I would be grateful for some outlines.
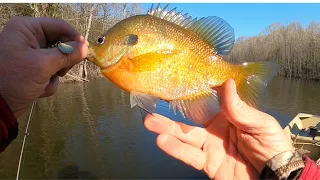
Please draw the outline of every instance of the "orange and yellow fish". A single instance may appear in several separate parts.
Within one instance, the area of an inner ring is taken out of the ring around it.
[[[248,103],[254,106],[258,103],[260,93],[277,72],[277,65],[271,62],[248,62],[241,64],[233,64],[223,59],[221,55],[226,55],[232,50],[234,43],[234,32],[228,23],[219,17],[211,16],[199,19],[176,12],[175,8],[169,11],[167,4],[162,10],[159,5],[155,10],[152,6],[147,14],[129,17],[119,22],[99,37],[94,44],[89,45],[89,55],[88,59],[100,67],[103,75],[120,88],[130,93],[131,107],[137,106],[151,113],[155,110],[157,100],[166,100],[175,111],[179,110],[184,117],[202,125],[220,111],[219,99],[216,92],[212,88],[220,85],[229,78],[233,78],[236,83],[239,96]]]

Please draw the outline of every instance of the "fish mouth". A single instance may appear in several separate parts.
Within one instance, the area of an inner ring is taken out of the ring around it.
[[[94,47],[89,47],[88,50],[87,60],[93,63],[97,66],[101,68],[102,69],[107,68],[108,66],[108,65],[107,61],[103,58],[101,58],[97,57],[97,56],[93,48]]]
[[[119,61],[122,57],[126,55],[129,49],[129,47],[126,47],[120,52],[121,53],[109,62],[107,61],[106,63],[107,67],[115,65],[118,61],[119,63]]]
[[[93,64],[96,60],[94,51],[92,47],[89,47],[88,50],[88,54],[86,58],[87,60],[93,62]]]
[[[88,54],[87,59],[92,62],[96,65],[103,69],[110,67],[114,65],[118,62],[119,62],[122,57],[125,56],[129,49],[129,47],[126,47],[120,52],[118,56],[114,57],[111,61],[109,61],[105,58],[101,58],[97,57],[96,53],[95,52],[92,47],[89,47],[89,51]],[[106,55],[105,57],[107,57]]]

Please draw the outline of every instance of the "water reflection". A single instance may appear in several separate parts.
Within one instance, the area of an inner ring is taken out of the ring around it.
[[[43,99],[37,102],[30,127],[30,133],[26,147],[21,172],[21,178],[28,179],[40,178],[45,179],[88,178],[182,178],[208,179],[204,174],[184,164],[172,159],[156,147],[155,141],[156,135],[146,130],[143,125],[140,110],[130,108],[130,101],[129,94],[119,89],[105,79],[97,79],[85,84],[62,84],[54,97]],[[298,112],[317,113],[319,104],[319,95],[320,83],[292,80],[277,77],[269,86],[268,96],[265,111],[275,116],[283,125]],[[0,154],[0,178],[15,178],[17,169],[23,134],[26,125],[27,113],[19,119],[20,125],[19,136],[4,153]],[[193,123],[184,120],[180,115],[174,115],[172,111],[168,111],[168,103],[160,102],[157,107],[156,112],[179,121],[191,124]]]
[[[73,165],[67,165],[61,169],[62,170],[58,172],[57,179],[97,179],[99,178],[91,173],[92,172],[80,170],[78,166],[75,164],[71,164]]]
[[[266,104],[267,104],[266,108],[266,112],[275,116],[283,127],[287,125],[290,120],[300,112],[314,114],[320,114],[319,108],[320,104],[320,92],[319,94],[320,87],[320,83],[313,81],[308,81],[296,79],[292,79],[277,77],[269,84],[268,89],[268,96]]]

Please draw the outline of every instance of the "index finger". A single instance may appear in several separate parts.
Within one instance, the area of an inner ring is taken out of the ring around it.
[[[190,126],[186,124],[178,122],[176,122],[168,118],[158,114],[154,113],[152,114],[154,115],[147,115],[144,122],[145,127],[150,131],[152,131],[158,134],[169,134],[173,136],[186,143],[196,147],[201,148],[205,142],[207,137],[207,131],[203,128],[192,126]]]
[[[160,134],[157,138],[156,142],[159,148],[169,155],[193,167],[198,170],[203,170],[206,163],[206,155],[201,149],[185,143],[176,138],[176,137],[169,134]]]
[[[54,43],[59,40],[62,41],[84,41],[79,32],[77,31],[70,25],[65,21],[60,19],[47,17],[40,17],[42,18],[37,18],[37,20],[39,23],[44,33],[47,43]]]

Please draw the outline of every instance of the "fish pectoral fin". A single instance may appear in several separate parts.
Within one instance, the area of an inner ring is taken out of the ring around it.
[[[156,107],[157,102],[159,99],[159,98],[154,96],[143,93],[137,92],[130,92],[130,98],[131,108],[137,105],[138,106],[142,109],[151,114],[153,113]]]
[[[180,111],[184,118],[190,119],[192,121],[197,124],[203,124],[211,119],[222,110],[220,108],[219,98],[216,91],[211,89],[206,92],[206,93],[196,96],[195,98],[183,100],[179,100],[171,101],[169,102],[170,108],[174,109],[175,114],[178,109]]]

